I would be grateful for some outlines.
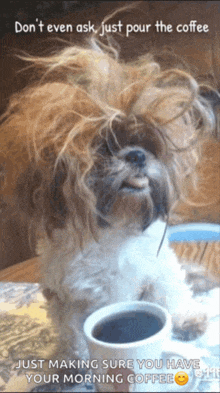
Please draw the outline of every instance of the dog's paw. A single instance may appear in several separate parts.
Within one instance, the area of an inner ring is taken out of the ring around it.
[[[205,333],[206,330],[208,325],[208,319],[206,314],[204,313],[198,313],[200,314],[196,314],[188,316],[177,315],[173,316],[172,321],[173,319],[173,338],[183,341],[191,341],[196,339]]]

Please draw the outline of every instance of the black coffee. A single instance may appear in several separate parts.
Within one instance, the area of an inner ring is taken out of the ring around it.
[[[133,311],[129,312],[121,313],[105,320],[94,328],[93,335],[98,340],[110,343],[128,343],[137,341],[145,339],[154,335],[162,329],[163,325],[161,319],[157,317],[152,314],[141,311]]]

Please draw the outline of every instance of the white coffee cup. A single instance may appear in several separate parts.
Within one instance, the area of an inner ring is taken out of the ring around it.
[[[87,318],[84,324],[84,331],[88,344],[91,361],[94,360],[97,367],[92,369],[93,377],[97,391],[106,392],[167,392],[176,391],[174,392],[194,391],[198,382],[193,369],[184,370],[167,368],[168,362],[186,359],[185,354],[178,353],[169,349],[173,347],[170,340],[171,326],[171,317],[165,309],[155,304],[142,301],[116,303],[105,307],[96,311]],[[133,338],[131,342],[109,342],[113,338],[105,337],[97,337],[98,332],[101,328],[104,333],[106,330],[106,324],[113,319],[124,317],[127,324],[129,317],[136,315],[139,317],[143,312],[158,319],[160,326],[160,330],[146,338]],[[182,371],[186,371],[189,378],[188,382],[184,385],[180,385],[176,383],[174,378],[176,373]]]

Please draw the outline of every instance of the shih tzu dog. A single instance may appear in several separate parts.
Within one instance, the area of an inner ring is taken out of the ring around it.
[[[136,61],[128,63],[118,60],[111,48],[106,50],[95,42],[91,48],[71,46],[49,57],[28,58],[42,74],[40,80],[12,98],[2,124],[3,155],[8,167],[8,186],[13,186],[19,207],[36,231],[37,241],[37,251],[42,263],[42,286],[48,301],[49,312],[59,331],[61,352],[72,359],[77,356],[88,359],[88,355],[82,327],[87,316],[102,306],[119,301],[140,300],[155,302],[167,308],[173,317],[173,331],[176,337],[191,340],[204,332],[207,324],[206,314],[193,297],[191,289],[185,280],[185,273],[169,245],[165,233],[169,214],[178,199],[183,196],[186,182],[194,179],[194,170],[199,158],[199,153],[203,137],[212,134],[215,121],[212,109],[207,99],[203,97],[197,81],[186,71],[176,68],[162,69],[151,55],[142,56]]]

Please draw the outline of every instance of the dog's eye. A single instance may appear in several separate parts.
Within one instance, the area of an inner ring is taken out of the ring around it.
[[[113,155],[112,154],[111,150],[110,150],[108,145],[107,142],[102,144],[101,144],[98,149],[97,151],[98,155],[105,156],[103,157],[109,156]]]
[[[119,151],[121,147],[116,139],[112,134],[101,143],[98,149],[98,154],[99,154],[106,157],[107,156],[113,156]]]

